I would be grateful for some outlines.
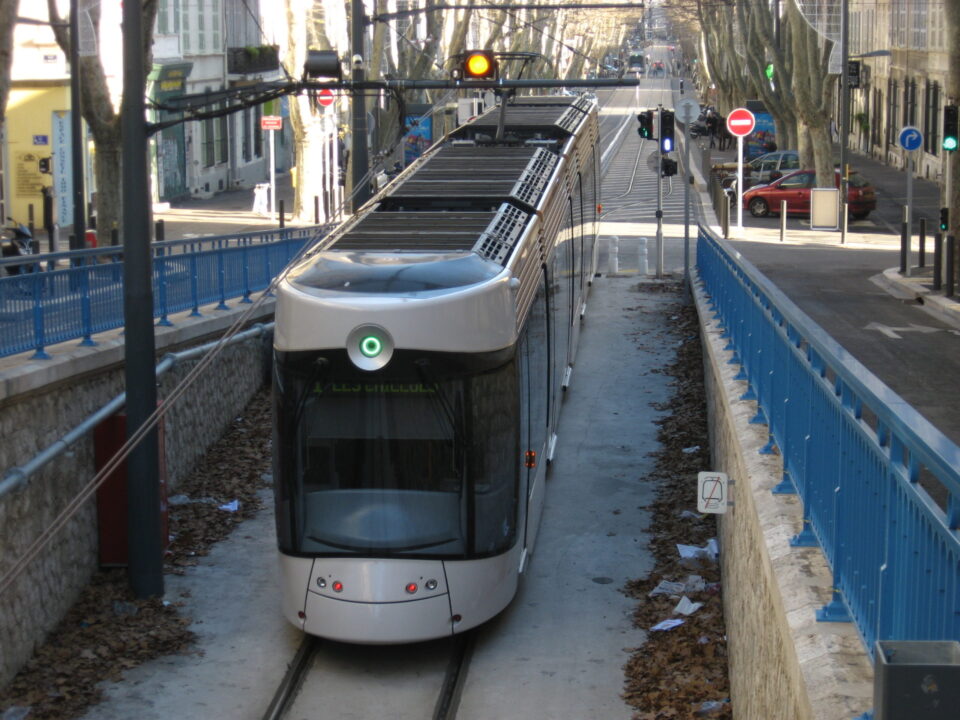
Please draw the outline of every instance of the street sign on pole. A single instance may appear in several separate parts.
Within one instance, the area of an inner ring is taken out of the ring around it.
[[[733,135],[739,137],[744,137],[750,134],[755,129],[756,121],[754,114],[749,110],[745,108],[737,108],[728,115],[726,122],[728,131]]]
[[[737,226],[738,232],[742,232],[743,202],[743,138],[748,135],[754,130],[756,123],[755,117],[751,111],[745,108],[736,108],[727,117],[726,124],[728,131],[737,138]]]
[[[905,253],[906,261],[905,271],[907,276],[911,275],[910,257],[912,236],[913,184],[914,160],[914,151],[918,150],[923,144],[923,134],[919,129],[913,126],[904,126],[898,136],[898,143],[907,153],[907,176],[905,221],[907,229]]]

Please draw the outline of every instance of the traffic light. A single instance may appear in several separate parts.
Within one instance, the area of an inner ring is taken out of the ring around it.
[[[942,207],[940,210],[940,220],[939,227],[940,231],[945,233],[949,231],[949,207]]]
[[[943,114],[944,122],[942,148],[947,151],[956,151],[958,148],[958,105],[945,105]]]
[[[653,111],[649,110],[645,110],[637,115],[639,123],[638,134],[645,139],[653,139]]]
[[[677,161],[669,158],[662,158],[662,168],[661,166],[662,175],[667,177],[677,175]]]
[[[660,134],[661,152],[668,153],[674,149],[674,111],[660,109]]]
[[[476,50],[461,54],[457,67],[453,71],[454,80],[494,80],[498,78],[499,65],[493,52]]]

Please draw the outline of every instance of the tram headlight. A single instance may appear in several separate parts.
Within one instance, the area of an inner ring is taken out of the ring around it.
[[[391,359],[394,349],[394,344],[391,336],[384,328],[374,325],[363,325],[355,328],[348,335],[346,345],[349,357],[355,366],[363,370],[372,371],[378,370],[386,366]]]

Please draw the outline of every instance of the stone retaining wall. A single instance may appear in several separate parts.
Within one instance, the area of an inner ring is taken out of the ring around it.
[[[103,339],[96,348],[53,348],[53,360],[21,362],[0,371],[0,474],[33,458],[123,391],[122,337]],[[87,500],[0,598],[0,686],[9,682],[67,611],[98,566],[98,522],[95,499]],[[266,333],[223,349],[218,359],[200,375],[187,393],[170,408],[164,420],[168,492],[175,493],[177,482],[191,471],[209,446],[216,441],[268,377],[271,338]],[[81,440],[33,476],[23,486],[0,498],[0,577],[6,575],[95,475],[93,436]],[[221,312],[212,317],[178,321],[175,328],[157,331],[158,355],[211,341],[228,325],[237,312]],[[162,401],[199,360],[181,361],[159,379],[158,396]],[[270,321],[272,303],[259,312],[257,321]]]
[[[730,353],[699,287],[694,292],[700,317],[714,470],[725,472],[734,483],[729,495],[735,504],[719,520],[725,618],[729,652],[729,669],[734,717],[744,720],[851,720],[872,707],[873,668],[852,623],[817,623],[814,613],[831,599],[831,573],[819,548],[792,548],[788,541],[802,529],[802,506],[797,495],[775,495],[770,490],[782,480],[783,472],[779,456],[758,453],[768,442],[767,426],[749,422],[756,414],[756,402],[741,399],[748,384],[733,378],[740,367],[729,364]]]

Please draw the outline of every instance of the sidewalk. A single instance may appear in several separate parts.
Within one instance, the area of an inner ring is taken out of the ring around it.
[[[252,211],[254,203],[254,188],[221,191],[208,198],[186,198],[167,203],[159,203],[154,206],[152,219],[155,229],[157,221],[164,221],[164,240],[178,240],[210,236],[227,235],[279,228],[279,220]],[[275,213],[279,213],[279,206],[282,201],[287,225],[295,224],[290,218],[294,203],[294,193],[290,172],[277,176]],[[48,233],[42,228],[35,228],[34,237],[42,254],[50,251]],[[72,226],[60,227],[57,247],[57,251],[68,251]]]
[[[944,288],[934,291],[933,286],[933,268],[934,235],[939,220],[940,186],[935,182],[915,177],[913,181],[913,229],[909,273],[901,274],[898,267],[876,267],[875,283],[895,298],[921,305],[925,311],[956,329],[960,329],[960,300],[955,293],[952,297],[946,297]],[[906,172],[882,163],[850,148],[847,157],[848,164],[869,179],[876,189],[878,207],[895,205],[902,207],[906,204]],[[884,246],[900,249],[900,229],[873,215],[877,230],[870,232],[848,232],[846,245],[853,250],[858,246]],[[709,165],[705,160],[704,177],[697,178],[702,188],[706,190],[710,165],[737,161],[736,143],[722,151],[709,148],[709,137],[692,139],[691,160],[695,166],[698,152],[709,153]],[[791,229],[788,234],[796,241],[800,235],[805,242],[840,245],[840,232],[834,232]],[[780,239],[765,228],[749,227],[745,225],[742,238],[773,241]],[[925,218],[927,227],[924,267],[918,267],[919,249],[918,227],[920,218]],[[834,156],[839,158],[839,148],[834,146]],[[960,277],[955,284],[960,286]]]

